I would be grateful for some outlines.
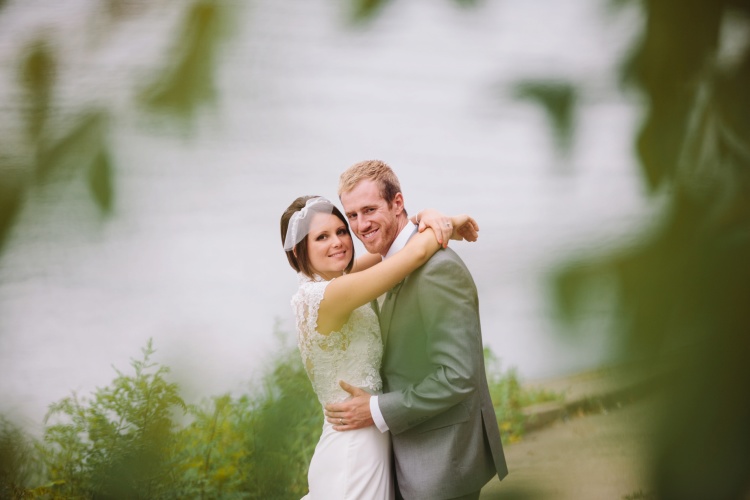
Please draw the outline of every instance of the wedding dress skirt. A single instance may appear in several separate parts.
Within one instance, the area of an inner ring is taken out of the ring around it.
[[[391,471],[391,446],[389,433],[382,433],[374,426],[351,431],[335,431],[331,423],[325,422],[320,440],[317,445],[309,468],[308,477],[309,493],[302,500],[394,500],[394,488]]]

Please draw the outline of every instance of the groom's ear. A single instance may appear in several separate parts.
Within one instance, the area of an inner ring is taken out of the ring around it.
[[[404,200],[403,196],[401,192],[397,192],[391,204],[394,208],[396,215],[400,215],[404,210]]]

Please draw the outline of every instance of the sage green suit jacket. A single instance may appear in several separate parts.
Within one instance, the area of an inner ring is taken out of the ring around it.
[[[490,399],[484,363],[477,290],[469,270],[454,251],[449,248],[440,250],[424,265],[407,277],[388,293],[380,309],[379,318],[384,347],[382,370],[384,393],[377,398],[379,407],[392,435],[395,468],[399,488],[405,499],[430,499],[451,498],[477,491],[496,474],[502,479],[508,473],[494,408]]]

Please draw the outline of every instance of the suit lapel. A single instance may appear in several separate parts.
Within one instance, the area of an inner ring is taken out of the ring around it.
[[[382,341],[384,345],[386,345],[390,328],[393,311],[398,293],[404,282],[403,280],[386,293],[386,297],[381,308],[379,317]]]

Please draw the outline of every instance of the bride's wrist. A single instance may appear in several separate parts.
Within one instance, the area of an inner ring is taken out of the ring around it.
[[[421,220],[421,218],[420,216],[423,210],[419,210],[414,217],[414,224],[419,225]]]

